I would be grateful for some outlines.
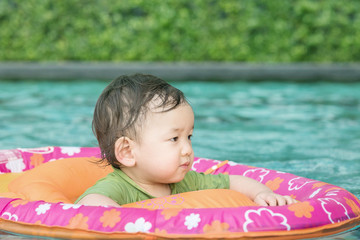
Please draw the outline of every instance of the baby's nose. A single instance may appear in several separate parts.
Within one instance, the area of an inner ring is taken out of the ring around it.
[[[187,142],[185,143],[184,144],[182,150],[182,155],[184,156],[191,155],[193,152],[192,146],[191,142]]]

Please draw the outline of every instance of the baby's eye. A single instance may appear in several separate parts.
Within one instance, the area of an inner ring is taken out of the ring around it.
[[[178,137],[173,137],[175,138],[171,138],[170,141],[175,142],[178,140]]]
[[[188,139],[191,140],[192,136],[191,134],[190,136],[189,134]]]

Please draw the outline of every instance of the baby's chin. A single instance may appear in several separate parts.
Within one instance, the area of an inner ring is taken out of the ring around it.
[[[169,183],[167,184],[171,184],[180,182],[184,179],[186,174],[188,171],[183,175],[184,176],[177,178],[179,179],[174,179]]]

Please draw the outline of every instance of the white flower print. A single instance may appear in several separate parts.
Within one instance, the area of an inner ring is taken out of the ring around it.
[[[135,223],[130,222],[125,225],[125,231],[128,232],[132,233],[139,232],[147,232],[151,229],[152,225],[150,222],[146,222],[144,218],[143,217],[136,219]]]
[[[6,163],[6,168],[8,169],[13,173],[22,172],[26,167],[24,162],[23,159],[15,159],[17,160],[13,160]]]
[[[61,153],[66,154],[69,156],[73,156],[76,153],[80,153],[81,149],[80,147],[61,147]]]
[[[350,219],[348,212],[345,206],[340,202],[332,198],[320,198],[317,200],[321,202],[321,206],[324,211],[328,216],[328,219],[333,223],[339,222],[345,219],[345,215],[347,218],[348,219]],[[341,219],[337,216],[335,215],[339,214],[342,216]]]
[[[228,161],[227,164],[231,166],[236,166],[240,163],[237,163],[232,161]]]
[[[284,215],[279,213],[275,213],[269,209],[265,208],[260,208],[256,210],[249,210],[245,212],[245,218],[246,220],[244,224],[243,223],[243,228],[244,232],[249,232],[249,225],[250,225],[255,222],[253,221],[250,215],[257,215],[264,218],[264,219],[268,219],[268,222],[276,222],[288,231],[292,229],[291,228],[289,224],[287,223],[287,219]]]
[[[191,213],[191,214],[185,217],[185,223],[184,223],[187,227],[188,230],[191,230],[192,228],[196,228],[201,220],[200,217],[200,215],[198,214]]]
[[[81,205],[79,204],[59,204],[63,206],[63,208],[62,206],[63,210],[67,210],[72,208],[73,209],[77,209],[81,207]]]
[[[255,169],[250,169],[244,172],[243,175],[244,176],[251,177],[260,182],[262,182],[263,181],[265,176],[270,173],[270,171],[266,169],[260,168],[253,168]]]
[[[16,214],[12,214],[9,212],[5,212],[0,216],[4,218],[7,217],[8,220],[14,221],[18,221],[18,216]]]
[[[43,204],[42,204],[38,206],[35,210],[37,213],[37,215],[45,214],[50,208],[51,206],[51,204],[47,203]]]
[[[311,181],[307,181],[308,179],[301,177],[297,177],[292,179],[288,182],[289,187],[288,188],[289,191],[298,190],[305,186],[307,184],[312,183],[317,181],[309,180]]]

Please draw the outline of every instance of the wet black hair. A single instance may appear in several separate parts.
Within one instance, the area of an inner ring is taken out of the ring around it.
[[[108,161],[106,162],[116,168],[122,167],[117,160],[115,154],[115,143],[118,138],[123,137],[128,137],[133,140],[139,140],[139,131],[141,128],[141,124],[145,118],[146,114],[150,109],[149,102],[156,103],[155,108],[160,109],[164,112],[174,109],[181,104],[187,102],[182,91],[172,86],[160,78],[151,75],[140,74],[126,75],[120,76],[111,82],[102,92],[97,101],[94,112],[92,127],[94,133],[98,141],[101,152],[101,162]],[[153,101],[155,99],[158,101]]]

